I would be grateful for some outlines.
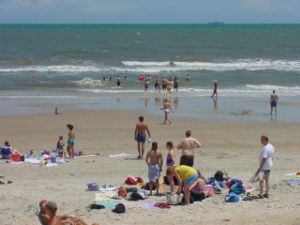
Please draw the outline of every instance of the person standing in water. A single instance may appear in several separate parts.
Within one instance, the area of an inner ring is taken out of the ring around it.
[[[218,99],[218,90],[217,92],[218,85],[218,81],[217,80],[213,80],[213,86],[214,84],[213,93],[211,97],[213,98],[215,95]]]
[[[139,117],[139,121],[136,125],[134,133],[134,138],[137,142],[138,150],[138,155],[137,159],[142,159],[144,154],[144,150],[146,138],[146,131],[150,140],[151,134],[150,136],[150,132],[148,126],[145,122],[144,124],[144,117],[142,116]]]
[[[274,89],[270,98],[270,102],[271,110],[270,114],[272,115],[273,113],[273,107],[275,110],[275,115],[277,115],[277,108],[278,96],[275,92],[275,91]]]
[[[74,153],[75,137],[74,126],[72,124],[68,124],[67,127],[69,130],[68,135],[67,150],[69,157],[70,158],[74,158]]]
[[[116,79],[117,88],[120,88],[121,84],[121,80],[119,74]]]
[[[169,126],[171,123],[171,119],[170,121],[169,115],[172,110],[172,106],[170,102],[169,103],[168,99],[165,99],[164,101],[163,108],[160,110],[164,110],[164,122],[161,124],[166,124],[166,122],[169,122]]]

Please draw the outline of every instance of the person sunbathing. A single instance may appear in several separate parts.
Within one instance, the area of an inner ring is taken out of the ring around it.
[[[43,200],[43,201],[40,202],[40,213],[39,215],[42,225],[89,225],[82,220],[80,218],[68,216],[64,215],[65,216],[60,216],[56,215],[57,209],[57,204],[55,203],[56,202]],[[94,223],[91,225],[99,225],[98,223]]]

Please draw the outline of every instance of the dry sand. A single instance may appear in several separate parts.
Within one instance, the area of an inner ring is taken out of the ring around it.
[[[267,224],[274,225],[285,224],[300,225],[300,186],[289,186],[281,180],[288,179],[284,174],[299,170],[300,160],[299,147],[300,125],[275,122],[264,123],[252,122],[220,122],[180,119],[176,119],[171,126],[160,126],[161,118],[150,115],[144,114],[145,118],[151,129],[152,139],[158,141],[161,150],[166,156],[165,143],[170,140],[177,144],[184,136],[185,129],[191,129],[193,136],[199,139],[203,146],[196,154],[195,167],[200,169],[205,176],[211,176],[218,170],[226,170],[231,177],[247,181],[255,171],[258,165],[257,159],[261,146],[259,142],[260,135],[264,134],[268,135],[276,150],[273,170],[271,174],[271,198],[251,202],[229,203],[224,203],[224,194],[208,199],[203,202],[187,206],[179,206],[168,209],[159,209],[149,210],[138,208],[128,208],[126,214],[118,215],[106,210],[88,212],[86,208],[94,199],[94,193],[85,191],[87,183],[96,182],[103,184],[121,184],[128,175],[142,176],[147,181],[147,168],[144,161],[137,160],[112,159],[107,156],[124,152],[136,157],[136,144],[133,138],[134,127],[139,114],[135,112],[123,111],[78,111],[65,113],[59,116],[49,115],[37,115],[0,118],[1,128],[0,132],[1,142],[9,140],[14,148],[24,151],[31,149],[40,150],[54,148],[58,135],[67,135],[66,123],[71,123],[75,125],[76,139],[76,150],[82,150],[86,153],[100,153],[96,158],[81,158],[55,168],[48,168],[37,165],[15,165],[0,163],[0,174],[13,181],[12,185],[0,185],[0,225],[27,225],[39,224],[30,207],[37,204],[42,199],[54,200],[58,203],[59,213],[79,216],[88,223],[97,222],[103,225],[118,224],[214,224],[247,224],[258,225]],[[147,201],[164,200],[165,197],[148,199]]]

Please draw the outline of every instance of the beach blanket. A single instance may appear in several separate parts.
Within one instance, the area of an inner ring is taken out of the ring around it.
[[[117,206],[116,205],[122,202],[123,201],[119,200],[109,199],[111,200],[107,200],[95,201],[95,204],[100,205],[102,205],[106,208],[104,209],[113,209]]]

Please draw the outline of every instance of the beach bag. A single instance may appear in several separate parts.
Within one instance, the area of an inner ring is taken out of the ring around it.
[[[199,192],[201,193],[197,192],[191,192],[191,197],[193,200],[194,201],[201,201],[205,199],[206,197],[204,192]]]
[[[11,159],[16,162],[20,162],[21,160],[21,158],[19,154],[15,153],[13,155],[12,153]]]
[[[240,199],[240,197],[236,194],[233,192],[229,193],[225,198],[225,202],[233,202],[231,203],[235,202],[238,202]]]
[[[229,188],[231,188],[232,185],[237,184],[241,186],[243,185],[243,182],[241,180],[237,179],[231,179],[229,184]]]
[[[115,209],[114,209],[111,211],[119,214],[125,213],[126,209],[124,204],[120,203],[116,205]]]
[[[137,181],[135,177],[128,176],[130,177],[127,177],[126,181],[125,179],[125,184],[130,185],[134,185],[138,182]]]
[[[230,192],[232,192],[239,195],[240,194],[246,193],[245,192],[244,186],[239,184],[240,183],[236,183],[232,185],[230,189]]]
[[[169,193],[167,194],[166,195],[166,199],[168,204],[171,205],[177,205],[181,203],[183,195],[181,192],[180,194],[174,193]]]
[[[88,185],[87,183],[88,189],[88,191],[99,191],[100,187],[100,185],[96,183],[89,183]]]
[[[134,201],[143,200],[145,199],[145,194],[142,192],[133,192],[130,196],[130,200]]]

